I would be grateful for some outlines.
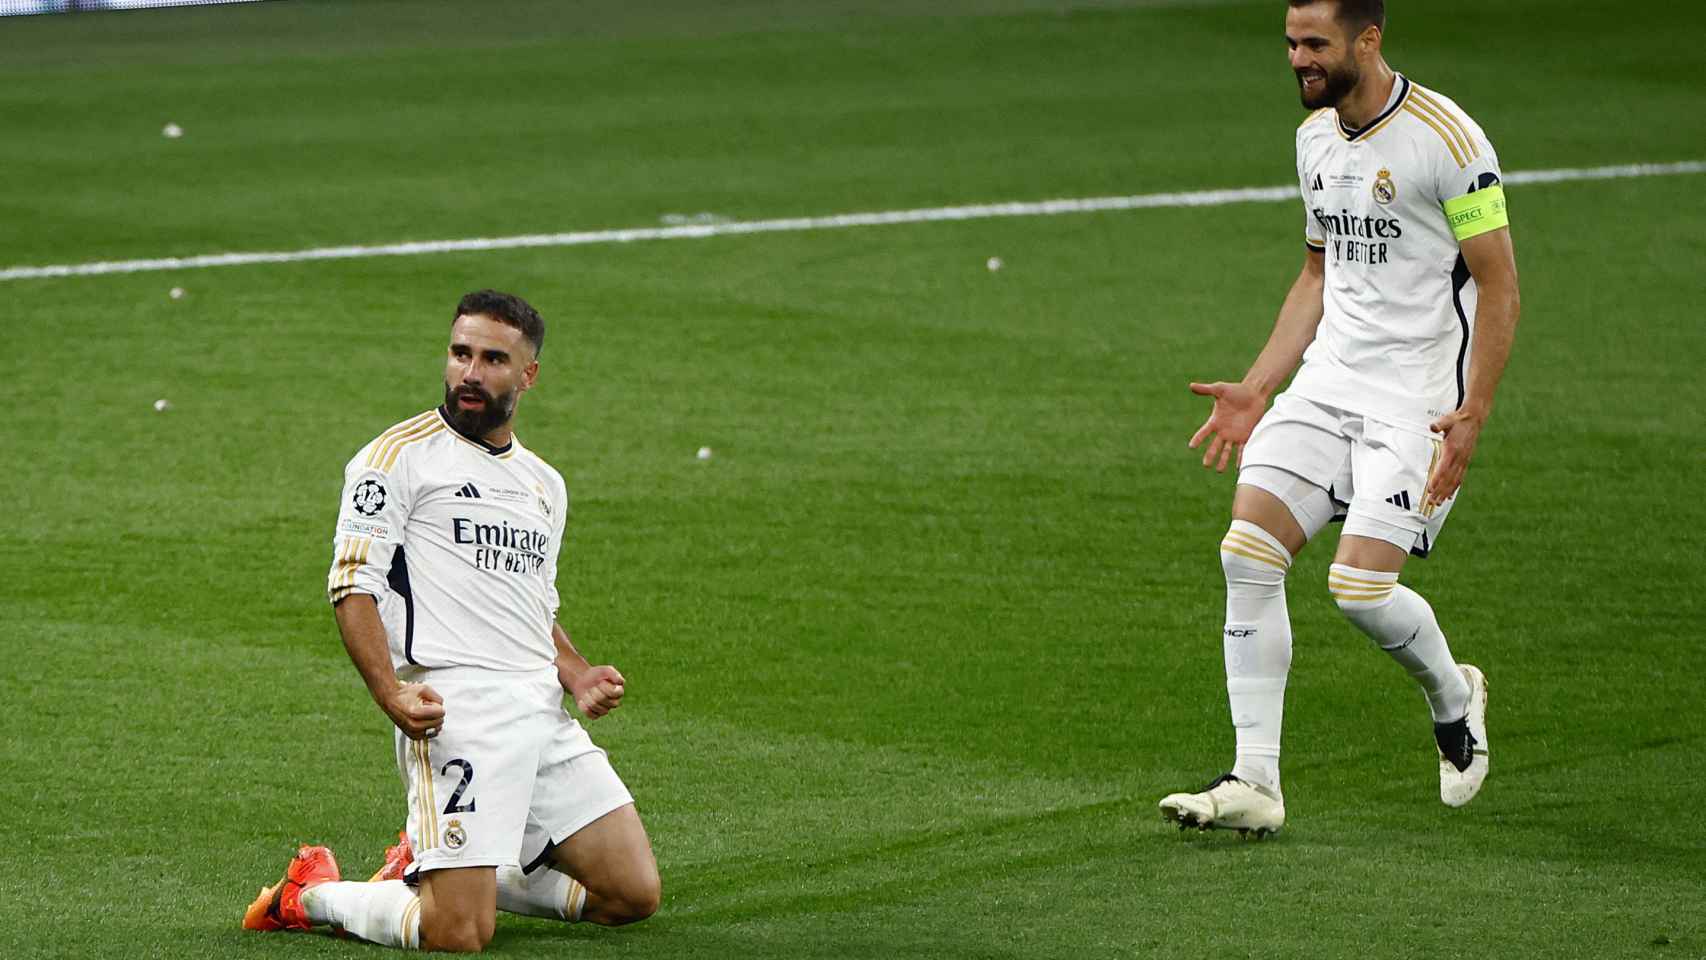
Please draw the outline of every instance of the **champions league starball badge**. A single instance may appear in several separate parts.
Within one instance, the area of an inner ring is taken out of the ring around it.
[[[355,510],[364,516],[372,517],[381,512],[386,505],[387,495],[384,486],[374,479],[366,479],[356,486],[352,499],[352,504]]]

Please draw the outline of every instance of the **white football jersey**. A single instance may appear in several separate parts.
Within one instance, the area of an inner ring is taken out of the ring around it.
[[[1360,130],[1347,130],[1333,108],[1315,112],[1297,129],[1297,168],[1305,211],[1305,242],[1325,255],[1324,317],[1289,390],[1306,398],[1344,410],[1421,427],[1458,407],[1463,401],[1478,294],[1442,205],[1500,182],[1498,157],[1480,127],[1449,99],[1399,76],[1386,108]]]
[[[346,467],[327,594],[334,604],[354,592],[376,597],[396,668],[470,666],[501,670],[537,670],[551,665],[556,655],[550,631],[560,602],[554,581],[569,501],[561,474],[514,440],[500,449],[463,436],[451,428],[439,408],[398,423],[361,449]]]

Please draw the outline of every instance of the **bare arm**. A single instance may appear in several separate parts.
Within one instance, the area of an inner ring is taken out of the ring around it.
[[[1495,395],[1511,352],[1520,311],[1520,291],[1509,228],[1502,228],[1462,241],[1460,248],[1465,262],[1477,283],[1478,297],[1469,372],[1463,402],[1457,410],[1433,422],[1432,429],[1443,436],[1441,455],[1428,483],[1423,504],[1438,504],[1452,497],[1459,488],[1485,422],[1493,409]]]
[[[1323,295],[1324,285],[1324,252],[1309,249],[1304,265],[1283,303],[1269,339],[1242,381],[1261,395],[1264,403],[1296,369],[1306,349],[1313,340],[1324,313]]]
[[[1203,466],[1224,470],[1235,451],[1239,456],[1274,392],[1292,374],[1315,335],[1323,315],[1324,253],[1310,248],[1298,276],[1285,299],[1266,345],[1241,382],[1191,383],[1192,392],[1215,398],[1211,415],[1191,438],[1189,446],[1195,450],[1207,437],[1214,436],[1203,458]]]
[[[567,631],[559,622],[553,621],[552,638],[556,653],[556,664],[560,685],[574,697],[577,709],[589,719],[597,719],[619,706],[625,691],[625,678],[612,666],[594,666],[575,648]]]
[[[393,668],[386,634],[374,598],[364,593],[352,593],[337,603],[334,612],[345,648],[376,703],[410,739],[423,739],[436,735],[444,717],[443,701],[431,688],[422,684],[400,684]]]

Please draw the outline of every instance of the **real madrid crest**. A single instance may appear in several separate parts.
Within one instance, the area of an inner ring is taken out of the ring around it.
[[[1389,169],[1381,167],[1372,186],[1372,194],[1375,201],[1383,206],[1392,203],[1396,197],[1396,188]]]
[[[467,835],[465,830],[458,819],[453,818],[446,824],[443,835],[446,846],[452,850],[460,849],[467,841]]]

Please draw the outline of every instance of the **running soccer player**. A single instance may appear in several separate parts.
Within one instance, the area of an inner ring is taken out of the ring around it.
[[[1270,833],[1285,822],[1279,767],[1282,710],[1292,645],[1285,593],[1285,577],[1295,555],[1333,518],[1345,521],[1327,584],[1342,613],[1420,683],[1433,716],[1443,803],[1459,807],[1474,798],[1488,772],[1487,680],[1479,669],[1455,661],[1429,603],[1398,581],[1408,555],[1426,556],[1435,546],[1493,403],[1519,314],[1518,284],[1497,155],[1479,126],[1448,98],[1395,73],[1383,58],[1384,4],[1379,0],[1289,0],[1285,33],[1303,105],[1312,110],[1296,137],[1297,169],[1305,211],[1306,258],[1265,347],[1241,382],[1192,383],[1192,392],[1213,398],[1213,412],[1189,442],[1194,449],[1210,438],[1202,464],[1222,471],[1236,453],[1240,464],[1230,527],[1219,547],[1227,586],[1223,650],[1236,747],[1235,766],[1200,792],[1170,794],[1159,803],[1164,816],[1184,826]],[[1266,410],[1269,398],[1295,369],[1293,383]]]
[[[370,882],[343,882],[330,849],[303,845],[278,884],[263,889],[243,917],[245,929],[274,930],[330,925],[377,944],[414,949],[480,951],[493,937],[496,910],[611,926],[642,920],[657,910],[661,884],[647,836],[627,788],[562,702],[566,690],[589,720],[620,706],[626,681],[614,667],[590,665],[558,622],[557,567],[569,502],[562,476],[513,437],[511,423],[519,398],[535,385],[545,328],[537,312],[519,297],[487,290],[463,296],[452,319],[442,405],[396,425],[365,446],[347,466],[328,588],[343,642],[374,700],[393,722],[396,762],[407,793],[407,828],[387,867]]]

